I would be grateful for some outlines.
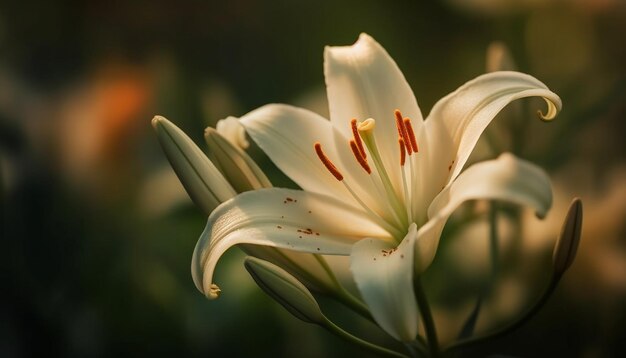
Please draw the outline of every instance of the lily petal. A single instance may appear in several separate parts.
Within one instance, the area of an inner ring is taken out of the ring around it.
[[[324,70],[331,121],[345,138],[351,138],[350,121],[353,117],[360,121],[370,118],[377,120],[375,134],[383,160],[387,166],[396,190],[401,191],[401,182],[399,162],[400,155],[397,143],[398,136],[394,115],[395,109],[400,109],[404,115],[411,118],[416,133],[420,132],[423,121],[422,115],[412,90],[396,64],[383,47],[367,34],[361,34],[357,42],[350,46],[326,47],[324,54]]]
[[[243,193],[217,207],[210,216],[207,225],[196,246],[192,260],[192,275],[197,288],[210,298],[217,298],[217,288],[212,282],[215,265],[223,253],[229,248],[238,244],[247,244],[262,245],[311,253],[349,255],[353,243],[364,237],[390,238],[386,232],[371,221],[366,214],[343,202],[334,198],[318,194],[295,190],[272,188]]]
[[[398,247],[391,243],[373,238],[363,239],[354,245],[351,256],[351,270],[356,283],[375,320],[385,331],[398,340],[406,342],[414,340],[418,331],[418,312],[415,294],[413,289],[414,257],[414,243],[417,237],[416,224],[411,224],[408,233]]]
[[[533,207],[538,217],[544,217],[552,204],[552,191],[549,177],[541,168],[527,161],[517,158],[511,154],[506,153],[493,160],[481,162],[470,167],[461,174],[452,184],[448,186],[434,199],[428,210],[429,221],[418,231],[418,237],[416,247],[416,272],[421,273],[428,267],[434,258],[439,242],[441,232],[447,220],[457,207],[467,200],[479,199],[502,200]]]
[[[427,202],[435,196],[438,189],[450,182],[459,174],[472,151],[480,136],[487,126],[504,107],[512,101],[526,97],[543,97],[549,107],[545,115],[540,113],[542,119],[547,120],[553,119],[561,108],[561,100],[557,95],[548,89],[546,85],[529,75],[517,72],[507,71],[502,71],[482,75],[468,82],[435,104],[425,123],[425,132],[428,137],[427,149],[420,153],[428,157],[428,165],[427,176],[422,176],[424,180],[432,181],[431,185],[424,186],[431,189],[429,193],[423,193],[423,198]]]
[[[316,154],[313,146],[316,141],[320,142],[329,156],[336,157],[332,136],[333,128],[329,121],[311,111],[283,104],[270,104],[259,108],[243,116],[240,122],[252,138],[259,146],[272,160],[276,166],[305,190],[333,196],[342,195],[348,198],[348,194],[342,184],[326,171]]]
[[[259,108],[243,116],[240,121],[252,138],[274,163],[280,169],[300,186],[304,190],[335,197],[360,208],[358,204],[347,189],[329,173],[320,160],[314,150],[314,142],[320,142],[324,151],[331,160],[339,160],[339,169],[358,197],[372,209],[383,216],[385,212],[385,207],[375,195],[376,191],[371,181],[351,153],[347,139],[342,145],[336,146],[334,138],[341,136],[326,119],[308,110],[282,104],[271,104]],[[350,158],[345,161],[341,158]]]

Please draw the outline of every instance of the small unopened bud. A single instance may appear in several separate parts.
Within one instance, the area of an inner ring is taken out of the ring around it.
[[[225,119],[219,120],[216,125],[216,130],[226,139],[231,143],[239,148],[243,149],[247,149],[249,145],[245,135],[245,130],[237,118],[233,117],[228,117]]]
[[[238,193],[251,190],[272,187],[268,178],[252,159],[245,152],[225,138],[218,131],[210,127],[205,130],[204,137],[209,149],[208,155],[211,160]]]
[[[553,265],[555,274],[559,276],[563,274],[571,265],[576,255],[580,240],[583,216],[582,203],[579,198],[575,198],[570,205],[568,212],[565,219],[553,253]]]
[[[324,324],[326,320],[322,313],[318,304],[308,289],[300,282],[283,269],[267,261],[252,257],[246,257],[244,264],[250,274],[259,287],[296,317],[306,322],[320,324]]]
[[[495,41],[489,45],[487,49],[486,62],[486,68],[487,72],[504,71],[511,71],[516,70],[516,66],[510,51],[506,45],[503,42]]]
[[[307,287],[311,291],[327,295],[331,295],[340,290],[333,272],[329,268],[324,258],[318,255],[293,251],[266,246],[256,245],[240,245],[246,254],[272,263],[284,269]]]
[[[160,143],[171,165],[188,194],[195,204],[202,209],[205,214],[210,214],[213,209],[223,202],[235,196],[237,194],[220,172],[206,156],[185,133],[165,118],[161,116],[154,116],[152,123]]]

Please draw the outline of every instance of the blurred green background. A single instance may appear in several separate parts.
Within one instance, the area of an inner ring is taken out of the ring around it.
[[[495,40],[508,47],[517,69],[537,77],[563,98],[564,110],[552,124],[541,123],[531,114],[524,119],[523,133],[512,133],[507,111],[487,133],[498,143],[484,154],[485,158],[508,149],[543,166],[554,179],[555,207],[544,223],[522,215],[521,221],[499,225],[505,238],[509,231],[522,232],[522,243],[503,258],[509,279],[498,280],[499,293],[479,325],[486,329],[518,314],[544,285],[552,247],[570,198],[580,195],[586,208],[583,237],[577,260],[544,310],[522,330],[468,354],[482,356],[498,352],[514,356],[617,357],[626,350],[626,42],[626,3],[621,0],[586,0],[310,1],[57,1],[1,1],[0,7],[0,185],[2,244],[0,251],[0,357],[56,356],[82,357],[119,356],[345,356],[363,353],[318,328],[297,321],[255,287],[240,263],[244,254],[232,249],[218,267],[218,277],[225,292],[219,301],[207,301],[193,286],[189,268],[192,249],[207,220],[192,205],[167,163],[149,124],[154,114],[167,116],[201,145],[203,128],[229,115],[239,116],[265,103],[282,102],[307,107],[327,116],[322,62],[323,46],[352,44],[361,32],[369,33],[385,47],[406,75],[425,115],[437,100],[486,70],[487,49]],[[426,276],[444,340],[452,337],[457,318],[465,316],[486,273],[481,215],[462,238],[449,227],[434,266]],[[292,185],[256,151],[252,151],[277,185]],[[340,306],[328,305],[341,322],[348,322]],[[363,329],[359,321],[345,324],[353,330]],[[468,205],[465,210],[480,210],[480,203]],[[532,110],[543,104],[530,102]]]

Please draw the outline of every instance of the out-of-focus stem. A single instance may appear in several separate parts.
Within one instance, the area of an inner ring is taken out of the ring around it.
[[[414,287],[416,298],[422,317],[429,351],[432,358],[437,358],[440,356],[438,340],[434,321],[427,298],[424,291],[420,278],[416,277],[414,280]]]
[[[492,340],[502,337],[518,329],[525,324],[538,313],[548,300],[559,283],[561,276],[559,275],[553,275],[551,278],[550,283],[539,299],[521,316],[515,321],[495,332],[478,337],[474,337],[458,341],[446,348],[444,352],[446,356],[450,355],[458,350],[471,347]]]
[[[358,345],[364,348],[379,354],[392,357],[399,357],[408,358],[408,356],[397,352],[374,344],[352,335],[328,320],[327,320],[323,327],[327,328],[331,332],[348,341]]]

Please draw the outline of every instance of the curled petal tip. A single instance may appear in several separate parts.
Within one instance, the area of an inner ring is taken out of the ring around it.
[[[216,284],[211,284],[208,291],[205,293],[208,299],[212,300],[216,299],[220,296],[221,290]]]
[[[554,119],[557,115],[561,108],[561,105],[560,100],[556,103],[550,99],[543,97],[546,102],[548,107],[546,112],[545,114],[540,110],[537,111],[537,114],[540,119],[545,122],[548,122]]]

